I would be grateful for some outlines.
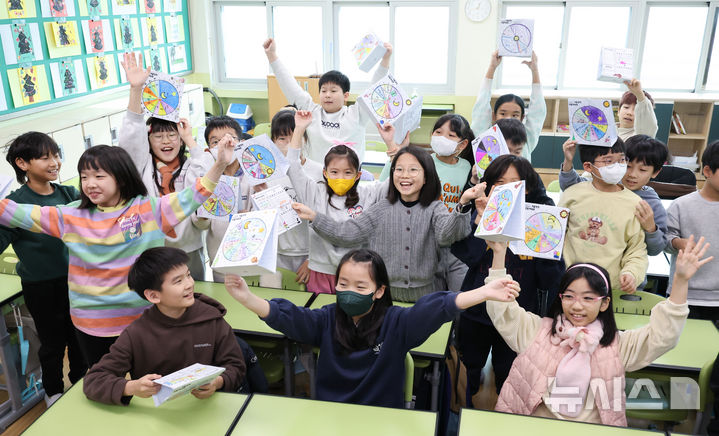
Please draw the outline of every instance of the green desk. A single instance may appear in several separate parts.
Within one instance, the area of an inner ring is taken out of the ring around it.
[[[283,342],[284,353],[283,351],[285,391],[287,395],[292,395],[294,383],[294,373],[290,356],[289,340],[284,334],[271,328],[254,313],[235,300],[227,291],[223,283],[195,281],[195,291],[206,295],[220,302],[228,310],[224,318],[236,332],[243,334],[273,338]],[[282,298],[286,299],[303,308],[313,294],[306,292],[267,288],[249,287],[253,293],[263,299]]]
[[[656,432],[645,430],[608,426],[547,418],[535,417],[480,410],[462,409],[460,413],[459,431],[457,436],[474,436],[478,434],[501,434],[508,435],[531,434],[535,436],[579,435],[586,436],[624,435],[657,434],[666,434],[662,432]]]
[[[440,381],[441,381],[440,370],[441,365],[444,360],[451,331],[452,322],[447,322],[436,331],[422,344],[414,349],[410,350],[410,354],[414,357],[425,358],[431,360],[433,365],[431,382],[432,386],[431,401],[431,410],[435,411],[438,410],[439,393]],[[336,302],[336,296],[332,294],[318,294],[310,306],[313,310]],[[394,305],[405,307],[411,307],[412,303],[393,302]]]
[[[200,400],[189,394],[155,407],[152,398],[133,398],[129,406],[108,405],[88,400],[82,390],[83,381],[79,381],[33,423],[23,434],[27,436],[37,435],[41,436],[65,434],[76,436],[86,435],[121,436],[144,435],[224,435],[229,431],[239,411],[248,399],[248,395],[219,392],[204,400]]]
[[[688,319],[682,332],[677,346],[654,361],[649,367],[698,373],[707,362],[711,362],[716,359],[719,348],[719,332],[710,321],[692,319]],[[634,329],[646,325],[649,321],[649,316],[641,315],[614,313],[617,326],[620,330]]]
[[[367,406],[294,398],[254,394],[240,417],[232,433],[235,436],[261,435],[364,436],[372,435],[413,436],[430,436],[435,434],[437,419],[436,413],[423,411]]]

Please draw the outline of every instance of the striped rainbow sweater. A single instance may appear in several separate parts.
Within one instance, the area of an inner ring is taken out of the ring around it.
[[[0,223],[9,227],[17,227],[59,238],[67,245],[69,253],[69,267],[68,276],[71,319],[77,328],[88,335],[104,337],[117,336],[148,307],[149,303],[127,287],[127,275],[136,258],[147,249],[164,245],[166,237],[178,223],[194,212],[213,192],[216,184],[203,176],[184,190],[159,197],[146,197],[138,196],[121,206],[103,209],[98,208],[78,209],[79,201],[61,206],[41,206],[26,204],[19,204],[7,199],[0,201]]]

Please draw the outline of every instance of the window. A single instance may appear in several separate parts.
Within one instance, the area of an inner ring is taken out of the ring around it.
[[[396,7],[395,12],[395,44],[397,48],[395,58],[395,74],[399,83],[417,83],[442,84],[447,83],[449,59],[448,49],[449,43],[449,7],[416,7]]]
[[[322,74],[325,70],[323,60],[322,6],[276,6],[272,8],[273,14],[273,33],[277,43],[277,53],[293,74],[299,75]]]
[[[719,26],[716,21],[719,20],[719,9],[717,9],[714,19],[713,39],[712,48],[710,53],[708,73],[706,79],[705,89],[715,91],[719,91]]]
[[[338,49],[336,54],[338,61],[339,70],[345,73],[350,78],[351,83],[360,82],[368,82],[372,76],[358,69],[357,64],[352,54],[352,50],[356,43],[368,32],[372,32],[383,41],[390,41],[390,9],[387,5],[381,6],[375,6],[370,3],[368,6],[341,6],[337,8],[337,29]]]
[[[258,79],[265,79],[268,72],[267,60],[261,47],[268,34],[266,16],[266,7],[262,5],[247,5],[239,6],[219,5],[218,14],[221,30],[218,47],[224,62],[221,68],[222,79],[233,78]],[[238,50],[238,41],[242,41],[243,46],[251,49]]]

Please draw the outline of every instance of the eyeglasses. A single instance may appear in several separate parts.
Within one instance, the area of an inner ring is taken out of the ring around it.
[[[615,163],[626,164],[628,161],[625,156],[620,158],[616,160],[608,159],[595,160],[595,166],[598,164],[605,166],[611,165]]]
[[[223,138],[218,138],[220,139],[214,139],[209,142],[209,144],[211,147],[215,147],[219,144],[222,139]],[[232,137],[236,143],[239,139],[238,137],[233,135]]]
[[[156,133],[150,134],[150,138],[156,141],[160,141],[166,138],[170,140],[171,141],[175,141],[179,136],[180,135],[176,132],[171,132],[167,133]]]
[[[394,174],[399,175],[405,174],[406,173],[413,177],[419,175],[422,170],[422,168],[414,167],[410,167],[412,168],[405,169],[401,167],[395,167],[393,170]]]
[[[572,294],[561,293],[559,296],[563,303],[572,304],[576,301],[580,301],[581,304],[586,306],[591,305],[604,299],[606,296],[593,297],[587,296],[580,298]]]

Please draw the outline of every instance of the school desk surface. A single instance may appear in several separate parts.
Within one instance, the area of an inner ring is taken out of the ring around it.
[[[232,433],[233,436],[260,435],[363,436],[373,435],[412,436],[435,435],[437,416],[434,412],[368,406],[294,398],[254,394],[241,415]]]
[[[224,435],[231,427],[238,413],[248,399],[248,395],[217,392],[207,399],[201,400],[189,394],[167,402],[156,408],[152,398],[133,398],[129,406],[109,405],[100,403],[87,399],[82,390],[83,381],[79,381],[33,423],[23,434],[29,436],[69,434],[76,436],[91,435],[116,436],[143,435]]]
[[[553,436],[564,434],[579,434],[583,436],[638,435],[636,436],[656,434],[664,435],[665,433],[630,428],[616,427],[547,418],[535,417],[480,410],[461,409],[458,436],[473,436],[479,433],[486,434],[502,434],[509,435],[530,433],[534,436],[540,436],[544,435]]]

